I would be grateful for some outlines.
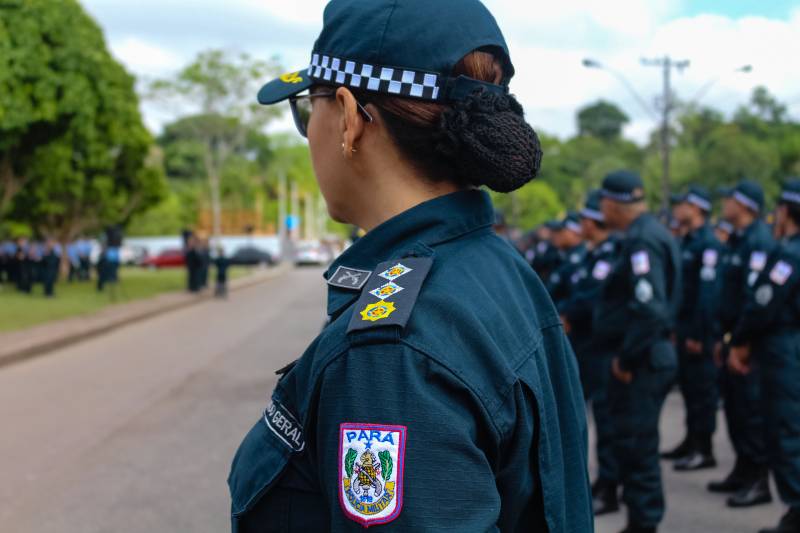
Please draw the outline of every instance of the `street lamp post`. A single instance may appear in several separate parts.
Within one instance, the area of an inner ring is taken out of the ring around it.
[[[662,67],[663,93],[660,99],[661,104],[657,109],[659,117],[623,75],[595,60],[586,58],[582,62],[586,68],[595,68],[607,71],[623,84],[651,118],[658,120],[660,124],[660,144],[662,163],[662,207],[666,209],[669,205],[670,189],[670,159],[671,153],[669,128],[672,110],[675,108],[671,85],[671,75],[673,67],[680,72],[691,65],[688,59],[677,61],[667,56],[661,58],[640,60],[643,65]],[[692,101],[696,102],[717,82],[723,77],[719,76],[706,83],[697,93]],[[749,65],[745,65],[734,70],[733,72],[750,73],[753,67]]]

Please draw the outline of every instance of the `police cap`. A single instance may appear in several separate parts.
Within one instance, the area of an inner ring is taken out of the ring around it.
[[[508,83],[514,72],[505,40],[493,16],[479,0],[331,0],[325,9],[322,30],[313,48],[309,65],[301,70],[283,75],[267,84],[259,91],[258,102],[267,105],[277,103],[305,90],[314,84],[335,85],[390,95],[443,103],[463,99],[480,86],[491,92],[507,94]],[[500,86],[463,76],[452,77],[453,69],[463,57],[476,50],[487,48],[504,63],[504,78]]]

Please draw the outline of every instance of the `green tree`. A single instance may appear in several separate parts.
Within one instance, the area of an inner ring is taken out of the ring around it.
[[[607,141],[620,138],[622,134],[622,129],[630,120],[628,116],[615,105],[604,100],[600,100],[594,104],[586,106],[579,110],[577,116],[579,135],[591,135]]]
[[[101,30],[75,0],[65,0],[55,3],[44,0],[20,0],[0,5],[0,198],[0,214],[29,225],[39,234],[64,242],[112,223],[126,223],[130,217],[157,202],[165,192],[158,153],[152,151],[152,139],[141,119],[133,78],[110,56]]]
[[[491,193],[495,207],[504,214],[509,225],[525,229],[531,229],[547,220],[560,216],[566,210],[557,194],[547,183],[536,180],[509,194]]]
[[[246,54],[233,54],[220,50],[209,50],[199,54],[196,59],[171,78],[159,80],[150,85],[149,97],[171,105],[174,110],[192,108],[195,118],[182,124],[192,130],[192,138],[203,147],[197,154],[196,146],[188,153],[201,156],[203,172],[208,182],[212,209],[213,231],[214,236],[220,236],[221,230],[222,189],[221,181],[224,176],[224,166],[231,156],[245,148],[251,132],[260,130],[280,113],[280,108],[259,106],[255,98],[259,85],[282,70],[276,60],[264,61],[254,59]]]

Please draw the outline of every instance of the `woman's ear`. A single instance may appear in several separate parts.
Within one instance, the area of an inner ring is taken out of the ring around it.
[[[351,91],[343,86],[336,90],[336,101],[341,113],[340,128],[343,154],[345,158],[351,158],[357,150],[357,144],[361,139],[364,132],[365,122],[363,116],[359,113],[357,101]]]

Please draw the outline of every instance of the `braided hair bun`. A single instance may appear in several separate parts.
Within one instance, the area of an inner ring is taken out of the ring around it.
[[[450,181],[464,187],[486,186],[496,192],[509,192],[517,189],[534,179],[540,169],[542,152],[537,134],[525,120],[522,107],[512,95],[494,93],[481,86],[463,99],[448,105],[356,91],[357,98],[376,107],[385,123],[389,134],[405,157],[432,181]],[[453,72],[453,76],[461,75],[494,84],[501,84],[504,78],[503,63],[489,50],[476,50],[464,57]]]
[[[435,147],[436,151],[453,163],[459,177],[474,186],[484,185],[495,191],[505,193],[518,189],[536,177],[540,169],[542,154],[540,142],[534,129],[525,121],[522,107],[512,95],[495,93],[480,88],[441,114],[439,140]]]

